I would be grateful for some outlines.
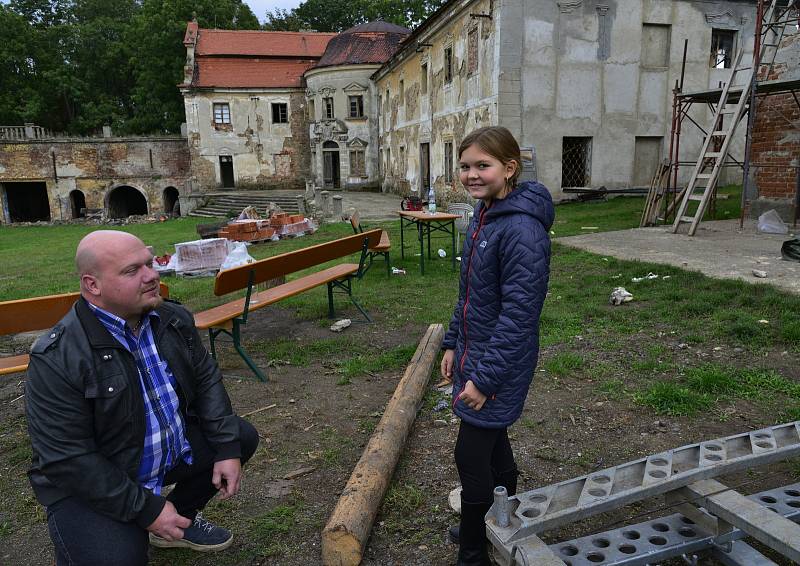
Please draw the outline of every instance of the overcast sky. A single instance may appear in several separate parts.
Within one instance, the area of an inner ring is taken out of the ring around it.
[[[243,0],[251,9],[262,24],[265,19],[265,15],[268,10],[272,11],[277,8],[289,10],[298,6],[302,0]]]

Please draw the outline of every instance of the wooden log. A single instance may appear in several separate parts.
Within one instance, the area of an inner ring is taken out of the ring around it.
[[[360,564],[365,544],[399,458],[421,403],[444,336],[443,325],[435,324],[429,326],[385,410],[359,461],[356,465],[334,510],[322,534],[322,561],[325,566],[354,566]]]

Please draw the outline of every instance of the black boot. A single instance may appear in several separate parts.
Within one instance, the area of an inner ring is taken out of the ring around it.
[[[462,496],[461,506],[460,539],[457,566],[491,566],[488,553],[485,520],[485,516],[491,507],[491,503],[472,503],[464,501]]]
[[[509,497],[516,495],[517,489],[517,481],[519,474],[519,470],[515,467],[497,474],[493,474],[494,481],[494,485],[506,487]],[[448,536],[450,541],[455,544],[459,544],[459,525],[454,525],[448,528]]]

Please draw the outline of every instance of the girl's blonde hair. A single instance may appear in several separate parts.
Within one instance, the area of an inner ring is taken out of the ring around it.
[[[510,189],[514,188],[521,173],[521,167],[522,163],[519,145],[514,137],[507,128],[500,126],[490,126],[474,130],[464,137],[458,149],[458,159],[469,146],[475,145],[482,151],[506,165],[513,160],[517,164],[514,174],[506,181]]]

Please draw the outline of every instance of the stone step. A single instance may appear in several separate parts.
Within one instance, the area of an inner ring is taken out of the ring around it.
[[[296,198],[288,195],[240,194],[210,194],[209,198],[213,203],[191,211],[188,216],[211,217],[230,217],[233,210],[236,214],[248,206],[254,206],[261,214],[270,203],[274,203],[287,213],[299,213]]]

